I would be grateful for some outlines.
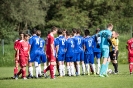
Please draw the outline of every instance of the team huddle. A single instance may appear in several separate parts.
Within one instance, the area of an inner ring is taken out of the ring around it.
[[[111,61],[114,67],[114,74],[118,74],[118,65],[117,61],[118,57],[118,45],[119,43],[118,38],[119,34],[117,32],[113,31],[112,32],[113,26],[112,24],[108,24],[106,29],[104,30],[96,29],[96,33],[94,35],[90,36],[90,32],[88,29],[84,30],[84,36],[80,36],[80,30],[76,29],[72,29],[72,31],[67,30],[59,29],[56,27],[52,27],[50,32],[48,34],[46,40],[44,40],[41,36],[41,31],[39,30],[33,29],[32,32],[32,36],[25,34],[22,32],[19,33],[20,37],[20,39],[16,40],[14,44],[14,48],[16,52],[15,55],[15,59],[14,78],[18,79],[19,75],[22,74],[22,78],[25,79],[29,78],[33,78],[33,64],[34,62],[35,70],[35,77],[37,78],[43,75],[44,77],[48,77],[48,75],[47,71],[49,70],[50,75],[51,79],[55,79],[56,68],[57,69],[59,76],[62,77],[66,75],[69,76],[78,76],[82,74],[83,75],[88,75],[92,74],[94,75],[98,75],[101,77],[108,77],[108,74],[107,74],[109,62]],[[26,67],[28,64],[28,75],[26,78]],[[53,38],[56,33],[59,37]],[[43,63],[43,71],[41,71],[41,66]],[[103,58],[103,62],[101,65],[101,58]],[[17,69],[20,64],[20,70]],[[95,61],[96,63],[98,65],[95,65]],[[82,69],[82,73],[81,71],[80,69]],[[95,60],[96,57],[96,62]]]

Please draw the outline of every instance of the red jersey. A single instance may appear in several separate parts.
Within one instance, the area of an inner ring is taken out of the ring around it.
[[[29,56],[29,48],[30,46],[28,42],[23,40],[20,40],[19,45],[18,43],[19,55],[24,56]]]
[[[15,41],[14,44],[14,49],[17,50],[18,44],[20,40],[19,39]]]
[[[133,38],[132,38],[127,41],[128,47],[128,54],[131,56],[133,56]]]
[[[48,55],[52,55],[53,54],[54,56],[54,52],[51,47],[51,45],[52,43],[54,47],[54,38],[50,33],[47,37],[46,44],[46,54]]]
[[[18,49],[19,42],[20,40],[19,39],[15,41],[14,44],[14,50],[17,51]],[[17,52],[15,52],[15,57],[17,57]]]

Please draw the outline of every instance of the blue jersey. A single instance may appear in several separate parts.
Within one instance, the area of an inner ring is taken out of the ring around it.
[[[93,50],[94,40],[92,37],[88,36],[84,38],[84,42],[85,50],[85,54],[93,54]]]
[[[95,35],[92,36],[92,37],[94,40],[94,46],[93,44],[94,48],[94,52],[101,52],[100,47],[101,39],[102,38]]]
[[[65,54],[65,47],[66,49],[65,44],[66,40],[64,36],[60,36],[56,38],[57,45],[59,46],[58,53],[59,54]]]
[[[30,53],[34,52],[33,53],[39,48],[39,42],[40,38],[36,35],[34,35],[29,39],[29,43],[31,46]]]
[[[81,53],[79,52],[83,51],[83,46],[84,38],[81,36],[75,36],[74,38],[73,36],[75,46],[74,49],[75,54],[76,53]]]
[[[66,57],[73,57],[74,53],[74,43],[73,38],[68,38],[65,43],[66,47]]]
[[[45,42],[43,38],[40,38],[39,43],[39,49],[43,54],[44,52],[44,50]]]
[[[112,32],[111,31],[106,29],[107,30],[103,30],[98,33],[99,36],[100,34],[101,40],[100,48],[109,48],[109,44],[108,39],[110,39],[112,35]]]

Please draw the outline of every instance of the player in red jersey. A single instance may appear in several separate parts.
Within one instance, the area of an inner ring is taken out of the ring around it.
[[[128,40],[127,43],[128,54],[128,58],[129,66],[130,74],[132,74],[133,66],[133,38],[132,38]]]
[[[19,56],[17,56],[18,44],[20,40],[24,40],[24,33],[22,32],[19,33],[20,38],[15,41],[14,44],[15,56],[15,60],[14,58],[15,63],[14,72],[14,77],[13,77],[14,79],[17,74],[18,72],[18,64],[19,66],[18,61]]]
[[[29,52],[29,46],[30,46],[28,42],[29,38],[29,35],[27,34],[24,35],[24,40],[20,40],[19,44],[18,45],[17,56],[19,56],[18,60],[19,58],[19,63],[21,68],[19,72],[18,72],[16,77],[14,78],[17,79],[18,79],[18,77],[22,72],[22,77],[23,79],[27,79],[26,76],[26,65],[28,64]]]
[[[54,34],[58,33],[57,32],[57,28],[56,27],[52,27],[51,32],[48,34],[46,42],[46,55],[48,59],[48,61],[50,65],[44,70],[44,75],[49,69],[50,71],[51,80],[52,79],[54,79],[54,67],[56,64],[55,52],[54,39]]]

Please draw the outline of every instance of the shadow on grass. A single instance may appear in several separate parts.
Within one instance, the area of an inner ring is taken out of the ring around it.
[[[12,77],[0,77],[0,80],[16,80]]]

